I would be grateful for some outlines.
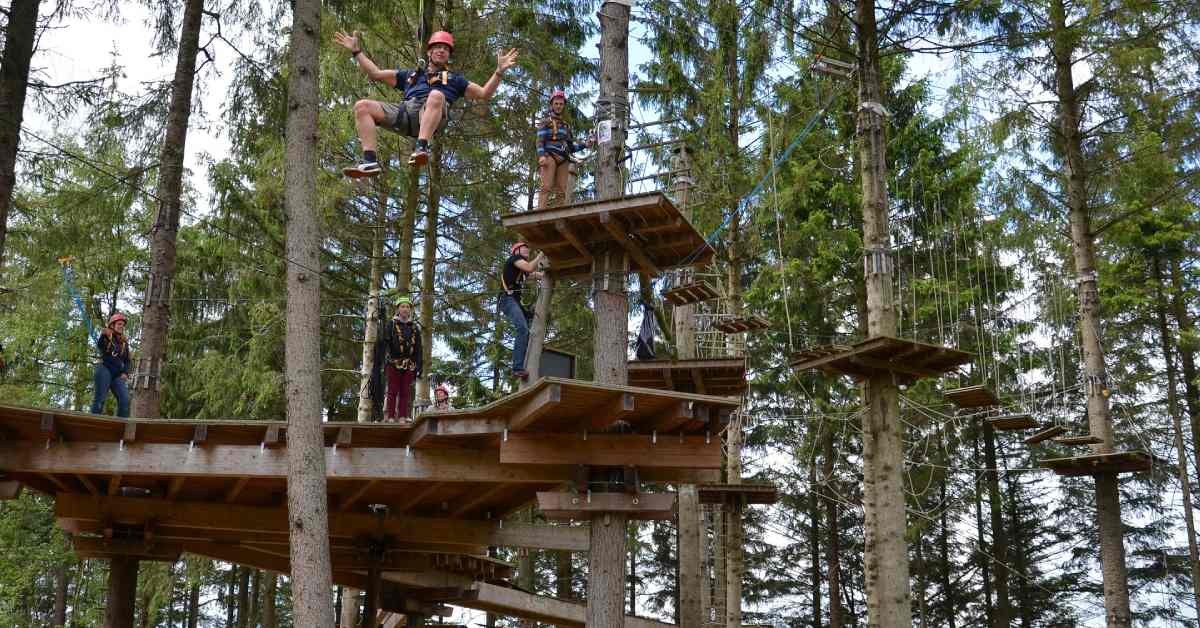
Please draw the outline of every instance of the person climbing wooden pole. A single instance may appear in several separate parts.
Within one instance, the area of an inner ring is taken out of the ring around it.
[[[514,327],[515,331],[512,353],[512,374],[520,380],[526,380],[529,372],[524,368],[529,339],[529,324],[530,314],[522,304],[521,299],[526,280],[531,278],[537,280],[542,278],[543,274],[539,269],[545,259],[544,253],[540,253],[533,260],[529,260],[530,248],[523,240],[513,244],[509,255],[500,271],[501,291],[498,297],[498,308]]]
[[[377,158],[378,126],[416,139],[416,146],[408,161],[410,166],[421,167],[429,161],[431,138],[447,126],[451,104],[463,96],[471,100],[488,101],[493,97],[503,78],[504,73],[516,63],[518,50],[514,48],[504,52],[497,52],[497,68],[483,86],[467,80],[462,73],[449,71],[449,60],[454,48],[454,37],[444,30],[433,33],[427,43],[428,65],[423,69],[401,70],[381,70],[362,50],[359,31],[348,34],[340,31],[334,34],[335,43],[350,51],[352,57],[369,79],[403,91],[404,97],[401,103],[390,103],[367,99],[358,99],[353,108],[356,127],[363,151],[363,162],[343,169],[344,175],[355,178],[377,176],[382,170]]]
[[[539,172],[541,183],[538,199],[538,209],[543,209],[549,205],[563,204],[567,197],[567,188],[571,173],[571,167],[574,163],[573,154],[577,151],[590,147],[594,142],[590,136],[585,142],[576,142],[570,126],[563,116],[566,106],[566,94],[561,90],[555,90],[551,95],[547,117],[540,122],[537,131],[537,148]]]

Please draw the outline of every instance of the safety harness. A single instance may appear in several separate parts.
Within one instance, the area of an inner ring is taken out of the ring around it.
[[[405,356],[412,356],[416,348],[416,340],[419,336],[419,324],[414,321],[407,322],[412,325],[412,332],[408,339],[406,339],[402,330],[402,322],[392,319],[394,332],[399,342],[400,347],[399,352]],[[412,357],[404,357],[400,358],[390,358],[389,361],[393,366],[399,370],[415,370],[416,364]]]

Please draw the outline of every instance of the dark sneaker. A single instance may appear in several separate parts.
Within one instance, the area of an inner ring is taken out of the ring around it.
[[[353,178],[361,178],[377,176],[382,171],[378,162],[364,162],[355,166],[343,168],[343,175]]]
[[[409,166],[423,167],[429,160],[430,152],[428,148],[418,147],[411,155],[408,161]]]

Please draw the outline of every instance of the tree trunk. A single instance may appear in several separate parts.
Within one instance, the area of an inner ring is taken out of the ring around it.
[[[812,600],[812,627],[819,628],[822,622],[822,598],[823,592],[821,584],[821,565],[820,520],[822,515],[821,500],[819,490],[818,467],[814,461],[809,466],[809,484],[811,488],[808,498],[810,561],[810,581]]]
[[[374,350],[378,335],[380,290],[382,282],[385,236],[389,195],[380,186],[375,225],[373,229],[368,301],[366,305],[362,349],[359,400],[357,415],[357,422],[370,422],[374,414],[374,403],[370,395],[370,387],[371,377],[374,370]]]
[[[701,511],[697,487],[692,484],[682,484],[678,490],[678,524],[677,541],[678,575],[677,590],[678,594],[677,623],[681,626],[701,626],[703,616],[701,590],[705,585],[702,575],[701,556],[704,545]]]
[[[51,626],[64,627],[66,623],[67,597],[69,591],[70,573],[67,564],[64,562],[57,565],[54,570],[55,580],[55,588],[54,609]]]
[[[1108,398],[1108,385],[1100,336],[1100,307],[1094,251],[1094,236],[1090,227],[1086,164],[1083,156],[1080,108],[1073,83],[1072,72],[1075,38],[1067,29],[1063,0],[1052,0],[1050,14],[1053,33],[1052,51],[1055,64],[1056,93],[1059,101],[1059,132],[1065,154],[1066,191],[1074,262],[1078,288],[1079,313],[1090,433],[1103,441],[1092,448],[1095,453],[1113,452],[1114,442]],[[1095,475],[1098,527],[1107,625],[1111,628],[1129,628],[1131,619],[1117,474]]]
[[[1032,546],[1030,537],[1025,534],[1025,528],[1020,513],[1020,507],[1018,501],[1018,480],[1016,474],[1008,474],[1008,503],[1010,510],[1010,541],[1015,549]],[[1015,581],[1017,590],[1015,607],[1019,615],[1021,628],[1028,628],[1034,625],[1034,603],[1030,596],[1032,592],[1031,583],[1027,577],[1017,577]],[[1014,570],[1016,574],[1029,574],[1029,556],[1027,551],[1012,551]]]
[[[225,579],[223,600],[225,609],[226,616],[224,626],[226,628],[234,628],[236,617],[236,607],[235,588],[237,580],[238,565],[231,564],[230,569]]]
[[[158,209],[151,235],[151,267],[144,299],[142,329],[137,366],[133,375],[132,390],[133,416],[149,418],[161,417],[161,369],[165,359],[169,328],[171,290],[176,270],[176,247],[180,218],[185,149],[190,116],[204,6],[204,0],[185,0],[177,59],[167,117],[166,131],[161,151],[156,192]]]
[[[244,567],[240,567],[238,575],[237,618],[237,624],[238,628],[247,628],[249,618],[250,568]]]
[[[1200,386],[1195,359],[1195,348],[1182,343],[1179,347],[1184,384],[1186,407],[1188,415],[1194,451],[1197,482],[1200,485],[1200,446],[1194,445],[1200,442]],[[1180,338],[1184,339],[1195,338],[1196,330],[1185,301],[1185,294],[1180,271],[1180,261],[1173,258],[1170,262],[1171,288],[1171,306]]]
[[[997,456],[994,430],[990,424],[983,424],[985,462],[987,467],[988,495],[991,533],[990,560],[994,567],[994,577],[993,582],[996,606],[992,624],[993,628],[1010,628],[1013,615],[1009,592],[1008,571],[1006,561],[1008,554],[1008,540],[1002,514],[1003,502],[999,486],[999,474],[997,468]]]
[[[412,282],[412,258],[415,235],[415,223],[420,194],[420,169],[410,168],[407,174],[408,178],[405,199],[404,211],[397,257],[397,277],[396,290],[398,294],[406,294],[411,292]]]
[[[1200,556],[1198,552],[1187,455],[1177,395],[1177,377],[1174,359],[1174,348],[1167,317],[1167,304],[1162,289],[1164,281],[1159,257],[1155,256],[1153,262],[1155,277],[1156,307],[1164,361],[1166,366],[1167,384],[1167,407],[1171,416],[1174,434],[1174,442],[1178,458],[1178,473],[1180,482],[1188,544],[1190,571],[1195,607],[1200,615]]]
[[[7,224],[15,186],[15,168],[19,145],[31,60],[36,38],[36,29],[40,0],[12,0],[8,12],[3,54],[0,64],[0,271],[4,267],[6,248]]]
[[[726,535],[724,543],[725,565],[725,625],[729,628],[740,628],[742,624],[741,600],[742,596],[743,554],[744,537],[743,524],[743,504],[730,501],[725,503],[725,527]],[[741,484],[741,454],[743,438],[740,421],[731,422],[726,432],[726,481],[730,484]]]
[[[248,625],[252,628],[256,627],[261,613],[260,609],[261,587],[263,572],[258,569],[254,569],[250,590],[248,613],[249,621]]]
[[[197,628],[199,616],[199,607],[200,587],[199,582],[192,582],[189,586],[189,590],[188,609],[186,623],[187,628]]]
[[[948,519],[948,508],[942,507],[940,511],[939,540],[939,554],[941,569],[944,604],[946,611],[945,617],[948,628],[956,628],[956,615],[958,608],[958,599],[957,590],[951,582],[952,565],[950,560],[949,539],[952,533]],[[949,504],[947,493],[949,478],[943,475],[940,485],[940,504]],[[1024,569],[1021,573],[1028,573]],[[943,448],[947,444],[943,442]]]
[[[321,423],[322,413],[320,366],[320,260],[319,256],[320,226],[316,203],[316,143],[317,137],[320,10],[319,0],[296,0],[294,4],[288,88],[288,108],[285,156],[285,204],[287,212],[287,328],[285,345],[288,433],[288,474],[287,489],[294,624],[298,626],[326,626],[334,621],[330,592],[332,584],[329,546],[325,454]]]
[[[904,465],[898,390],[890,374],[877,374],[865,380],[864,395],[868,409],[863,422],[865,565],[869,627],[911,626],[911,612],[907,548],[905,543],[906,517],[902,476]],[[864,265],[867,302],[868,337],[897,334],[891,291],[893,270],[889,240],[885,119],[881,111],[882,95],[874,0],[856,0],[858,27],[859,107],[857,127],[863,199]]]
[[[975,554],[981,575],[984,598],[983,610],[987,626],[993,626],[994,607],[991,584],[991,573],[990,569],[991,561],[985,554],[983,547],[983,542],[985,527],[982,510],[982,493],[979,472],[977,471],[974,480],[974,501],[976,521],[976,549]],[[973,461],[977,468],[980,464],[979,445],[979,433],[977,429],[972,436],[972,445]]]
[[[278,576],[275,572],[265,572],[266,581],[263,593],[263,607],[261,628],[277,628],[276,607],[276,599]]]
[[[437,252],[442,150],[439,145],[433,145],[430,163],[430,186],[425,225],[421,292],[420,324],[422,329],[424,377],[418,380],[416,395],[417,400],[426,401],[430,399],[429,372],[432,367],[432,359]]]
[[[104,628],[133,628],[139,564],[138,560],[122,557],[118,557],[110,560]]]
[[[838,504],[832,496],[834,489],[834,470],[835,456],[833,432],[827,428],[824,432],[823,481],[823,489],[829,539],[828,546],[827,573],[829,596],[829,628],[842,628],[843,618],[841,599],[840,554],[840,528],[838,512]]]

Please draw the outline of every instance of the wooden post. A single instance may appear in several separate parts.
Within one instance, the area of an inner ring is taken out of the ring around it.
[[[678,503],[678,519],[677,552],[679,557],[677,623],[681,626],[700,626],[702,622],[701,593],[702,583],[700,558],[702,549],[702,541],[700,521],[700,505],[696,486],[688,484],[679,486]]]
[[[538,295],[534,310],[535,314],[530,330],[529,341],[526,356],[526,369],[529,374],[528,378],[521,381],[520,388],[524,389],[536,382],[540,375],[540,364],[543,351],[545,338],[548,331],[548,321],[555,280],[553,275],[548,270],[540,283]]]
[[[909,569],[905,537],[906,525],[905,499],[902,478],[904,465],[898,389],[889,373],[879,373],[864,382],[864,400],[868,407],[863,419],[865,565],[868,614],[868,626],[892,626],[911,625]],[[863,205],[864,269],[867,303],[867,337],[896,334],[896,316],[892,304],[893,267],[888,220],[886,148],[886,111],[883,107],[875,0],[856,0],[858,27],[859,103],[857,129]]]
[[[104,628],[132,628],[134,621],[134,616],[139,564],[137,559],[126,557],[115,557],[110,560],[110,567],[108,580],[107,601]]]
[[[370,383],[374,365],[375,344],[378,338],[379,299],[382,282],[382,268],[384,256],[384,230],[387,223],[386,214],[389,197],[384,186],[380,184],[378,193],[376,219],[373,231],[368,299],[364,323],[364,339],[362,345],[359,399],[357,414],[357,422],[369,422],[372,418],[374,405],[370,397]]]
[[[379,597],[381,585],[381,570],[374,554],[367,569],[367,585],[363,607],[362,628],[377,628],[378,624],[379,604]],[[344,600],[343,604],[348,603]]]

